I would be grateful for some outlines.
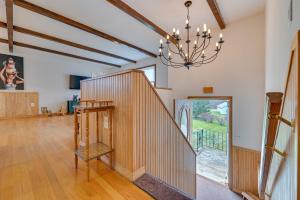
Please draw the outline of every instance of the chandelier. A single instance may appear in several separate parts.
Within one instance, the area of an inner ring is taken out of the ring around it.
[[[192,1],[186,1],[184,5],[187,9],[187,15],[186,24],[185,28],[187,32],[187,38],[185,42],[186,50],[183,49],[183,45],[180,43],[182,40],[180,36],[180,30],[173,28],[173,32],[172,37],[176,40],[175,44],[176,50],[172,49],[170,46],[170,37],[168,34],[166,37],[166,44],[167,48],[164,52],[163,39],[160,40],[159,55],[161,61],[164,65],[176,68],[185,67],[189,69],[192,67],[199,67],[206,64],[213,62],[217,57],[222,48],[222,44],[224,43],[222,32],[220,35],[219,41],[216,44],[215,50],[213,51],[212,55],[207,56],[205,52],[210,45],[212,37],[211,30],[207,28],[206,24],[203,25],[203,30],[200,34],[200,28],[195,29],[197,30],[196,38],[193,45],[191,44],[190,35],[190,30],[191,28],[190,23],[189,8],[192,4]],[[184,62],[177,62],[173,61],[172,54],[178,55]],[[167,56],[165,54],[168,52]]]

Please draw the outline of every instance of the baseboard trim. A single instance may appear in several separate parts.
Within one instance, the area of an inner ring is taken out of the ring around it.
[[[133,172],[133,181],[134,181],[140,177],[144,174],[145,174],[146,170],[145,171],[145,167],[142,167],[138,169]]]

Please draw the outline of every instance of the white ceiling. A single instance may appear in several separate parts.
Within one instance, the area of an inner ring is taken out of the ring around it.
[[[154,53],[157,53],[157,50],[161,36],[149,29],[141,23],[104,0],[90,0],[86,1],[78,0],[28,0],[28,1],[75,20],[123,40]],[[19,26],[82,44],[115,54],[135,60],[140,60],[149,57],[138,51],[123,45],[111,42],[51,19],[16,6],[14,6],[14,25]],[[182,30],[185,24],[186,10],[184,6],[184,0],[122,0],[169,33],[174,26]],[[219,0],[217,1],[226,24],[229,24],[244,17],[256,14],[264,9],[265,0]],[[124,65],[128,61],[121,60],[98,54],[82,50],[15,32],[14,33],[14,40],[34,45],[87,57],[97,59],[116,64]],[[194,28],[199,27],[206,23],[211,27],[216,27],[217,23],[208,6],[206,0],[194,0],[191,9],[191,23]],[[0,20],[6,22],[5,2],[0,0]],[[7,38],[7,33],[6,29],[0,28],[0,38]]]

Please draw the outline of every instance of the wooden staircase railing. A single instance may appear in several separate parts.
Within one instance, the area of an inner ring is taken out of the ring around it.
[[[273,153],[271,147],[273,147],[275,143],[275,138],[278,124],[278,120],[271,116],[275,116],[279,115],[281,109],[282,99],[283,94],[278,92],[274,92],[270,93],[267,93],[267,99],[264,124],[263,139],[262,145],[263,144],[261,155],[261,158],[259,174],[259,196],[263,197],[264,195],[266,185],[268,177],[270,166],[271,160]]]

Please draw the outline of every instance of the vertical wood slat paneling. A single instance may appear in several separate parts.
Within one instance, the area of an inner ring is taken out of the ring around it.
[[[115,155],[114,157],[115,169],[128,178],[132,180],[146,172],[158,178],[175,187],[191,197],[195,198],[196,194],[196,156],[190,145],[182,134],[180,129],[171,116],[153,87],[142,72],[134,70],[104,77],[82,81],[82,99],[113,100],[115,105],[114,118],[114,141]]]
[[[245,192],[250,192],[256,195],[258,195],[258,171],[260,159],[260,152],[258,151],[247,149],[241,147],[235,146],[233,146],[232,149],[232,168],[233,173],[232,188],[235,192],[241,193],[247,191]]]
[[[22,117],[37,116],[39,113],[39,105],[38,94],[37,92],[19,91],[1,91],[0,94],[0,118],[13,118]],[[34,106],[31,105],[33,102]]]
[[[113,131],[113,146],[115,151],[114,154],[114,168],[129,179],[132,180],[133,158],[133,143],[133,130],[132,107],[133,109],[132,100],[132,88],[130,87],[132,84],[132,77],[128,73],[124,73],[117,76],[111,76],[98,79],[94,79],[80,82],[82,83],[81,98],[84,99],[109,100],[113,100],[116,107],[114,113],[113,124],[114,122]],[[103,116],[100,116],[100,120],[103,120]]]
[[[146,117],[146,125],[149,129],[139,126],[138,133],[146,135],[146,153],[147,151],[146,163],[138,162],[146,165],[146,172],[158,178],[179,189],[190,196],[195,197],[196,191],[196,157],[188,142],[184,137],[179,128],[168,112],[158,95],[147,80],[143,73],[137,73],[137,84],[141,87],[136,87],[136,95],[143,95],[138,98],[145,98],[149,100],[146,104],[146,107],[143,103],[137,104],[137,112]],[[137,149],[136,159],[141,159],[139,152],[143,149]],[[143,94],[143,87],[147,87],[147,92]],[[143,114],[143,107],[149,108]],[[134,119],[138,121],[141,119]]]

